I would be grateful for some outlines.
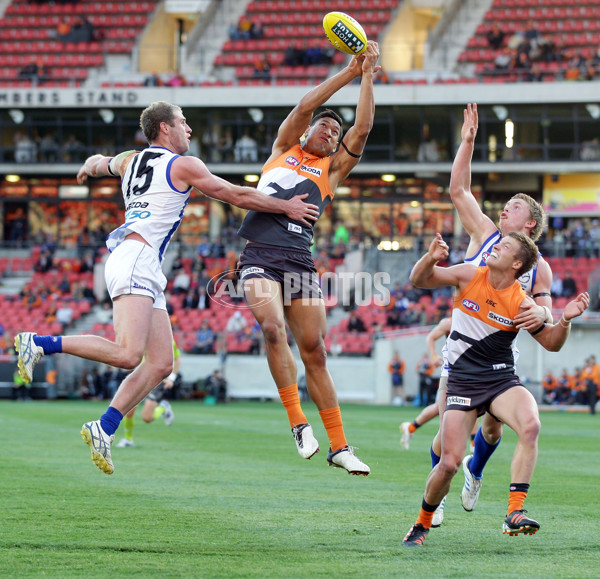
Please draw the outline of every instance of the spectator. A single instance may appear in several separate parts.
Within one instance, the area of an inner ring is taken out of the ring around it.
[[[358,317],[355,311],[351,311],[348,323],[347,330],[350,332],[356,332],[363,333],[367,331],[364,323],[362,319]]]
[[[59,147],[57,142],[56,142],[52,133],[48,133],[40,140],[40,144],[41,162],[54,162],[58,161],[59,157]]]
[[[259,20],[258,22],[254,22],[250,30],[250,35],[252,39],[262,39],[264,36],[264,31],[262,23]]]
[[[491,48],[495,50],[499,50],[502,46],[505,37],[505,33],[501,29],[498,23],[496,21],[488,32],[486,36],[489,44]]]
[[[284,55],[284,61],[285,65],[295,67],[303,64],[305,60],[305,56],[306,50],[300,47],[300,45],[298,42],[294,42],[285,50]]]
[[[600,368],[596,361],[595,355],[592,355],[586,360],[584,369],[581,378],[584,383],[587,394],[587,398],[591,414],[595,414],[595,409],[598,398],[598,390],[600,387]]]
[[[242,35],[238,25],[233,22],[229,24],[228,31],[228,35],[230,40],[232,41],[236,41],[242,39]]]
[[[263,80],[267,82],[271,80],[271,66],[269,62],[266,53],[258,56],[254,64],[254,78],[258,78]]]
[[[190,288],[191,279],[188,273],[182,267],[178,272],[173,281],[173,294],[178,295],[186,294]]]
[[[200,328],[197,333],[195,342],[192,352],[198,354],[209,354],[213,353],[214,344],[215,344],[216,337],[212,329],[210,328],[208,320],[203,320]]]
[[[34,266],[34,271],[41,273],[45,273],[51,270],[54,264],[52,255],[49,250],[42,250],[39,255],[38,259]]]
[[[304,60],[303,64],[306,66],[314,65],[318,65],[322,63],[322,51],[318,45],[314,45],[309,47],[306,51],[304,56]]]
[[[209,295],[208,295],[206,286],[202,285],[198,287],[198,295],[197,308],[201,310],[205,310],[211,308],[211,300]]]
[[[70,307],[68,303],[61,303],[56,312],[56,321],[60,322],[64,326],[68,326],[72,323],[74,313],[72,308]]]
[[[394,350],[393,355],[388,367],[388,371],[391,375],[392,387],[392,404],[396,406],[400,406],[407,401],[404,388],[404,382],[405,362],[401,359],[397,350]]]
[[[390,84],[390,81],[388,73],[382,68],[375,74],[374,80],[374,84]]]
[[[565,276],[562,283],[563,287],[563,291],[562,296],[568,298],[573,297],[577,295],[577,288],[576,283],[572,276],[571,271],[567,270],[565,272]]]
[[[563,294],[563,281],[558,272],[554,272],[553,276],[553,280],[551,286],[551,293],[552,297],[561,297]]]
[[[548,370],[542,380],[542,384],[543,392],[542,401],[547,404],[552,404],[555,399],[555,391],[558,385],[558,381],[554,375],[551,370]]]
[[[240,33],[241,39],[246,40],[251,39],[252,31],[254,25],[252,21],[244,14],[239,21],[238,28]]]
[[[195,309],[198,305],[198,293],[197,289],[190,288],[185,295],[182,301],[182,308],[186,310]]]
[[[514,60],[514,54],[512,49],[506,46],[503,51],[497,55],[494,61],[494,66],[496,70],[501,71],[505,71],[512,67],[512,64]]]
[[[67,139],[63,146],[63,161],[68,162],[79,162],[83,161],[83,157],[85,153],[85,148],[81,142],[77,138],[75,134],[70,134]]]
[[[213,397],[218,402],[223,403],[227,401],[227,382],[220,370],[216,369],[205,381],[205,389],[209,395]]]
[[[395,308],[393,308],[388,311],[386,319],[386,325],[393,328],[397,328],[401,326],[401,321],[400,311]]]
[[[245,334],[248,326],[246,319],[242,315],[241,311],[236,310],[229,319],[226,326],[226,333],[235,335],[238,340],[241,340]]]
[[[430,362],[427,351],[425,352],[417,364],[417,372],[419,376],[419,402],[420,406],[424,407],[428,405],[432,388],[433,381],[432,377],[434,370],[433,364]]]
[[[234,156],[235,162],[252,162],[256,163],[258,160],[258,150],[256,141],[248,135],[248,129],[245,129],[243,135],[236,141],[234,149]]]
[[[14,136],[14,145],[15,143],[14,157],[16,163],[33,163],[37,161],[37,147],[35,142],[25,133],[18,131]]]
[[[151,87],[162,86],[162,80],[159,75],[157,71],[153,71],[150,75],[145,78],[144,81],[143,85],[147,87]]]

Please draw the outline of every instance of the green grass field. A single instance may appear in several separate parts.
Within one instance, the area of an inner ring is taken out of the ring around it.
[[[323,449],[309,462],[298,457],[282,406],[274,403],[235,403],[214,407],[192,402],[175,403],[176,422],[169,429],[160,421],[147,425],[137,416],[134,448],[112,448],[116,474],[108,477],[96,469],[78,432],[82,423],[103,413],[106,403],[60,401],[22,403],[0,402],[1,487],[0,576],[112,577],[321,577],[600,577],[600,415],[543,413],[539,461],[525,508],[542,524],[537,535],[511,537],[500,533],[508,499],[509,466],[516,439],[509,429],[487,469],[479,504],[473,513],[464,512],[458,499],[463,475],[457,475],[447,502],[444,526],[431,531],[422,549],[405,549],[400,542],[416,518],[430,464],[428,449],[438,424],[435,420],[415,433],[409,452],[400,448],[398,424],[417,415],[415,409],[350,405],[342,406],[346,435],[372,469],[370,477],[355,477],[326,465],[326,437],[314,405],[304,405]]]

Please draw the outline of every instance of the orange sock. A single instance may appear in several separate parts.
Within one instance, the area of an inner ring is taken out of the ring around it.
[[[415,423],[410,423],[409,426],[409,433],[414,433],[417,429],[417,427],[413,424]]]
[[[508,510],[508,514],[509,514],[516,510],[522,510],[526,496],[527,496],[527,492],[522,492],[512,491],[509,493]]]
[[[287,412],[289,423],[292,428],[297,425],[308,423],[307,419],[301,408],[297,384],[293,384],[278,390],[282,403]]]
[[[321,418],[329,439],[331,451],[339,450],[348,445],[344,434],[340,407],[336,407],[319,411]]]
[[[431,528],[432,520],[435,510],[430,512],[425,510],[421,506],[420,512],[415,524],[421,524],[427,529]]]

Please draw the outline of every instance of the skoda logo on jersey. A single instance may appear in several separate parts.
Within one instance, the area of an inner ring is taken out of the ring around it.
[[[322,169],[317,168],[305,165],[300,166],[300,171],[309,173],[314,175],[318,177],[320,177],[322,173]]]
[[[507,326],[512,327],[514,324],[513,320],[497,314],[494,312],[489,312],[488,315],[488,319],[489,319],[503,325]]]
[[[296,158],[295,157],[290,155],[285,160],[286,163],[293,166],[298,166],[300,163],[300,161]]]
[[[480,307],[477,303],[473,301],[468,299],[464,299],[462,302],[463,307],[464,307],[468,310],[475,312],[479,311]]]

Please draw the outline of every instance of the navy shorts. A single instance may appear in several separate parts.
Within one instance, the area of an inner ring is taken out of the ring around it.
[[[312,298],[318,298],[323,299],[323,295],[312,255],[307,251],[286,248],[257,243],[248,243],[242,252],[238,263],[240,279],[264,278],[278,282],[282,286],[284,303],[291,299]]]
[[[494,399],[511,388],[522,385],[519,378],[514,374],[501,377],[496,381],[488,383],[481,383],[476,385],[470,384],[465,384],[458,378],[453,378],[451,372],[448,381],[446,400],[446,410],[459,410],[464,411],[477,410],[477,416],[481,416],[487,412],[489,412],[489,408]]]

